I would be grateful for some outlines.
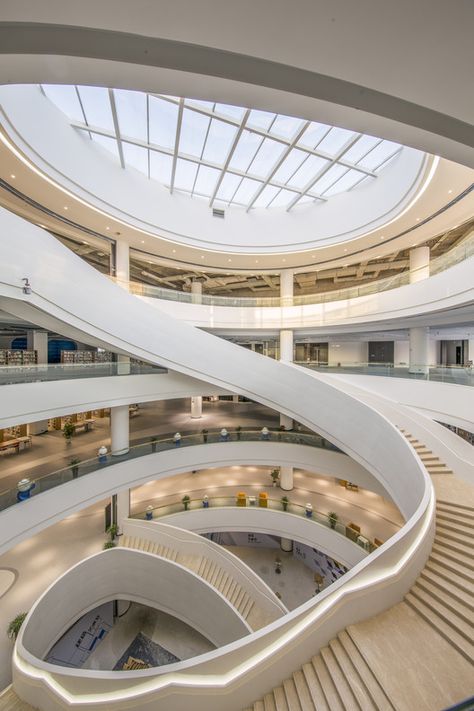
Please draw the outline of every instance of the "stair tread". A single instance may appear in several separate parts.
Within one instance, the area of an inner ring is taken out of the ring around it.
[[[458,541],[442,536],[436,535],[433,548],[440,553],[448,555],[448,551],[454,552],[456,556],[456,560],[471,569],[474,565],[474,555],[469,548]]]
[[[350,656],[344,648],[338,638],[336,638],[330,641],[329,646],[342,672],[350,687],[351,691],[360,707],[365,711],[376,711],[376,707],[371,698],[366,688],[364,683],[352,661]]]
[[[431,550],[431,558],[444,565],[449,566],[455,569],[454,572],[456,572],[463,578],[472,579],[472,561],[468,558],[464,558],[462,554],[454,548],[435,544]]]
[[[472,593],[466,592],[459,584],[456,580],[448,580],[438,577],[440,576],[429,567],[425,567],[419,576],[429,582],[431,586],[440,588],[442,590],[448,595],[458,600],[463,604],[474,611],[474,586]]]
[[[472,626],[456,613],[452,611],[415,583],[409,594],[415,596],[427,607],[446,622],[453,629],[463,636],[469,641],[472,637]]]
[[[435,540],[440,539],[446,539],[458,542],[466,548],[466,552],[469,553],[472,549],[472,541],[473,535],[471,531],[467,532],[466,533],[459,529],[454,531],[441,525],[436,526]]]
[[[329,674],[340,697],[344,708],[357,708],[357,704],[356,699],[345,675],[332,651],[331,647],[325,647],[319,652],[325,664]]]
[[[274,689],[273,693],[275,701],[276,711],[290,711],[286,700],[286,696],[283,687],[279,686]]]
[[[319,655],[312,658],[312,663],[314,667],[328,706],[331,711],[345,711],[338,692],[321,656]]]
[[[474,517],[470,518],[457,513],[444,511],[437,508],[436,521],[446,526],[448,525],[459,525],[464,528],[472,530],[474,527]]]
[[[448,508],[450,509],[464,511],[474,515],[474,506],[470,505],[462,504],[455,502],[449,501],[439,498],[437,500],[437,506],[441,506],[444,508]]]
[[[274,698],[273,693],[269,693],[265,695],[263,700],[264,704],[264,711],[276,711],[276,707]]]
[[[287,704],[290,711],[304,711],[301,706],[293,678],[288,678],[283,683],[283,688],[285,693],[286,699]]]
[[[302,670],[298,670],[293,673],[293,678],[300,705],[303,711],[309,711],[316,708],[313,703],[310,691],[305,678],[304,674]]]
[[[432,598],[440,605],[452,612],[464,621],[468,625],[472,625],[473,616],[471,603],[471,609],[460,601],[423,578],[419,578],[413,587],[411,592],[422,590],[424,594]]]
[[[313,702],[317,711],[330,711],[319,680],[313,665],[310,663],[305,663],[302,668],[303,674]]]
[[[420,614],[423,619],[429,624],[467,659],[471,664],[474,660],[474,646],[455,630],[438,615],[429,608],[421,601],[409,593],[405,597],[406,602],[416,611]]]

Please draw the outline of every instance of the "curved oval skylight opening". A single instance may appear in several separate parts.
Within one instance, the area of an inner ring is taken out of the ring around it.
[[[133,91],[86,86],[56,85],[42,85],[43,92],[70,120],[73,127],[87,135],[114,155],[124,169],[131,166],[169,189],[208,201],[210,207],[237,206],[246,210],[277,207],[289,210],[304,204],[325,202],[334,195],[351,190],[373,179],[403,150],[400,144],[345,129],[274,113],[217,103]]]

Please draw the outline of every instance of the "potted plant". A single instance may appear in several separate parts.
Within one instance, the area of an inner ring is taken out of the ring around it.
[[[69,461],[73,479],[78,477],[80,460],[76,458],[74,458]]]
[[[241,434],[242,428],[241,426],[237,426],[236,429],[236,438],[239,442],[241,439]]]
[[[281,499],[281,503],[282,505],[283,511],[287,511],[289,500],[287,496],[283,496]]]
[[[272,469],[271,472],[271,476],[274,488],[275,487],[276,487],[278,481],[279,475],[279,470],[277,469]]]
[[[202,429],[203,443],[207,443],[208,439],[208,430],[206,429]]]
[[[66,422],[64,425],[63,430],[63,434],[68,444],[71,442],[71,439],[75,432],[75,430],[74,425],[70,422]]]
[[[335,512],[329,512],[328,514],[328,518],[331,529],[335,529],[336,524],[339,518],[337,513]]]
[[[21,627],[28,613],[26,612],[22,612],[17,615],[9,624],[7,630],[7,634],[10,639],[16,640],[19,633]]]
[[[106,530],[106,532],[109,536],[111,541],[113,541],[118,534],[118,525],[114,523],[113,522]]]
[[[154,452],[155,454],[157,445],[158,439],[158,438],[159,437],[155,436],[151,438],[151,448],[153,454]]]
[[[184,510],[186,511],[188,510],[191,499],[190,499],[189,495],[185,495],[182,499],[182,502],[184,506]]]
[[[116,543],[112,540],[108,540],[104,543],[103,547],[103,551],[104,550],[110,549],[116,547]]]

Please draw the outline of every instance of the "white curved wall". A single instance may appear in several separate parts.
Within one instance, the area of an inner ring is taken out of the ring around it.
[[[335,560],[341,561],[346,567],[351,568],[368,556],[363,549],[349,539],[325,526],[305,517],[264,508],[254,507],[230,507],[220,508],[216,507],[207,509],[195,509],[166,516],[162,519],[164,523],[198,533],[234,531],[250,531],[275,535],[302,543],[311,547],[316,548]]]

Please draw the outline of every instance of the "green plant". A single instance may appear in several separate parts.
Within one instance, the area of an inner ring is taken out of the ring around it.
[[[112,548],[116,547],[116,543],[112,540],[109,540],[105,542],[103,546],[103,550],[111,549]]]
[[[10,639],[16,640],[19,633],[21,627],[28,613],[26,612],[22,612],[17,615],[9,624],[7,630],[7,634]]]
[[[271,476],[274,486],[277,482],[279,477],[279,471],[278,469],[275,469],[271,470]]]
[[[191,500],[189,496],[188,495],[186,495],[182,497],[182,502],[184,506],[184,510],[187,511]]]
[[[283,496],[281,499],[281,503],[284,511],[287,511],[289,500],[287,496]]]
[[[64,425],[63,430],[63,435],[68,442],[70,441],[72,436],[74,435],[75,431],[74,425],[70,422],[66,422]]]
[[[113,541],[118,534],[118,525],[114,523],[113,522],[106,530],[106,532],[109,536],[111,541]]]
[[[74,458],[70,460],[69,464],[72,472],[73,478],[77,478],[79,470],[79,466],[80,460],[76,458]]]
[[[328,514],[328,518],[331,529],[335,529],[336,524],[339,518],[337,513],[335,512],[329,512]]]
[[[240,426],[235,427],[237,441],[241,439],[241,435],[242,427]]]
[[[155,436],[151,438],[151,448],[153,453],[156,452],[157,443],[158,441],[158,437]]]

